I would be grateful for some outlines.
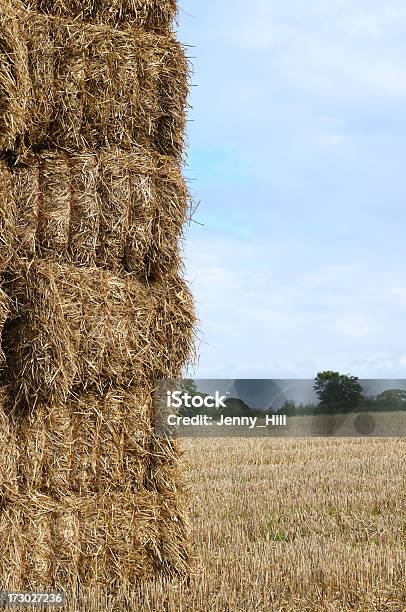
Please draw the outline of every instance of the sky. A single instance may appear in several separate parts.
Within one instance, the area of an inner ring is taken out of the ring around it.
[[[181,0],[179,37],[186,46],[194,68],[188,126],[188,159],[185,171],[197,208],[184,240],[186,273],[196,300],[199,320],[198,341],[199,360],[192,372],[197,378],[313,378],[319,370],[333,369],[365,378],[406,378],[406,37],[406,7],[403,0],[287,0],[276,2],[269,0]]]

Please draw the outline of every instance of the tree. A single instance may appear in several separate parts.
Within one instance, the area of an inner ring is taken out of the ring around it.
[[[398,407],[402,407],[406,402],[406,390],[402,389],[390,389],[383,392],[376,396],[375,401],[377,404],[385,408],[387,407],[391,408]]]
[[[249,416],[247,417],[263,416],[263,412],[260,410],[254,410],[241,399],[231,397],[225,400],[226,408],[222,410],[217,414],[222,414],[223,416],[236,417]]]
[[[193,396],[199,393],[195,382],[193,379],[183,379],[181,382],[181,387],[182,391],[188,392],[191,396]]]
[[[314,388],[320,401],[320,407],[326,407],[331,411],[341,411],[350,409],[356,406],[363,398],[363,390],[358,378],[349,374],[345,375],[332,371],[324,371],[318,373],[315,379]]]
[[[297,413],[297,409],[296,402],[293,400],[286,400],[282,407],[278,410],[278,414],[280,414],[288,416],[295,416]]]
[[[369,402],[374,408],[376,410],[404,410],[406,403],[406,389],[387,389],[375,397],[370,399]]]

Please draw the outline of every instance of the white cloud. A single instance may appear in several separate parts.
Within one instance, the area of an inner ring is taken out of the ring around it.
[[[196,70],[192,102],[196,107],[190,127],[190,142],[196,153],[194,192],[201,205],[197,216],[207,227],[190,232],[187,267],[198,303],[203,336],[199,374],[203,376],[312,376],[317,369],[332,368],[368,376],[402,376],[404,366],[406,290],[403,286],[405,251],[402,229],[405,223],[404,145],[403,141],[406,76],[404,31],[406,11],[401,0],[328,0],[272,2],[264,0],[187,1],[187,11],[195,15],[194,19],[183,18],[182,40],[195,44]]]
[[[342,314],[339,314],[336,320],[336,328],[339,333],[349,338],[363,338],[370,335],[374,332],[374,326],[371,318],[360,313],[346,313]]]
[[[272,274],[270,262],[259,265],[268,246],[260,241],[249,245],[241,238],[213,236],[203,229],[201,239],[195,239],[195,252],[189,250],[188,272],[192,280],[202,326],[202,340],[199,373],[200,377],[246,377],[265,376],[310,377],[320,369],[332,368],[355,372],[368,377],[401,375],[403,364],[400,356],[406,341],[406,332],[398,328],[399,319],[404,318],[404,305],[396,300],[387,300],[392,291],[374,285],[374,271],[362,267],[361,263],[326,266],[322,264],[310,274],[301,275],[293,260],[284,262],[285,277]]]

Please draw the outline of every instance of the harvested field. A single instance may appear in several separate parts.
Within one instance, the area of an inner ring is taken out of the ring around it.
[[[75,611],[75,600],[83,612],[111,611],[125,609],[134,611],[203,612],[207,610],[237,612],[269,611],[286,612],[402,612],[406,609],[405,568],[406,564],[405,531],[405,442],[401,439],[300,439],[240,439],[185,440],[188,480],[192,496],[192,523],[195,539],[195,573],[190,584],[157,581],[129,592],[125,587],[109,600],[96,589],[81,591],[80,600],[72,599],[67,611]]]
[[[12,253],[21,258],[54,258],[79,266],[98,266],[110,270],[134,273],[142,280],[149,278],[156,279],[167,273],[176,271],[179,266],[179,244],[189,204],[189,195],[179,168],[171,158],[149,154],[141,148],[130,153],[117,150],[103,150],[93,153],[70,154],[45,152],[31,157],[26,162],[11,166],[4,160],[0,160],[0,213],[1,217],[0,236],[0,253],[4,268]]]
[[[128,27],[135,26],[150,31],[162,32],[170,29],[177,9],[175,0],[111,0],[107,3],[103,0],[22,0],[25,6],[50,15],[66,17],[98,23],[104,23],[116,27]]]
[[[0,21],[0,41],[9,50],[0,81],[0,108],[6,106],[4,116],[4,146],[13,146],[23,152],[26,146],[35,150],[44,147],[51,149],[57,147],[71,152],[103,147],[120,147],[127,149],[136,146],[152,147],[163,155],[181,156],[184,142],[185,111],[188,88],[188,62],[181,46],[172,35],[161,36],[137,30],[126,31],[74,21],[25,10],[8,15],[6,4],[3,29]],[[7,25],[12,18],[14,26],[10,29]]]

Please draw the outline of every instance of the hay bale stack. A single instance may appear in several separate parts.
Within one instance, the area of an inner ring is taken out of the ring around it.
[[[176,0],[0,0],[0,357],[0,541],[3,553],[0,568],[3,587],[23,590],[50,587],[67,589],[86,584],[114,589],[154,575],[186,574],[190,555],[188,526],[179,460],[181,449],[178,441],[160,439],[155,432],[153,398],[158,379],[179,377],[191,354],[195,318],[192,297],[181,273],[180,243],[190,197],[181,172],[188,79],[188,62],[170,27],[176,13]]]
[[[13,10],[0,34],[0,50],[4,47],[5,64],[0,75],[0,107],[7,111],[3,114],[4,142],[8,148],[16,148],[21,152],[39,147],[59,148],[72,152],[103,147],[120,147],[128,150],[141,145],[165,155],[180,157],[183,149],[184,114],[188,87],[188,64],[181,47],[172,34],[154,34],[133,28],[121,30],[104,25],[87,24],[74,20],[51,16],[21,8]],[[9,19],[14,23],[8,27]]]

